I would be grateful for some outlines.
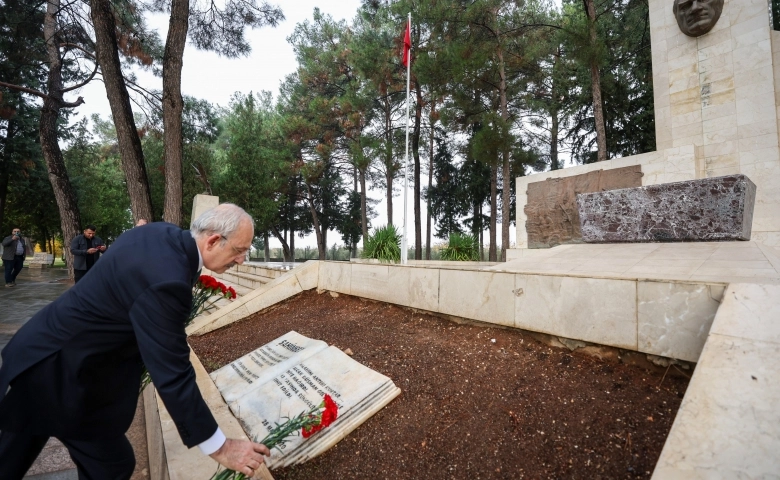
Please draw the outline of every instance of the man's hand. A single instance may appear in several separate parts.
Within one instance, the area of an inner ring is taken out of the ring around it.
[[[105,252],[106,248],[106,246],[104,245],[100,245],[102,246],[97,247],[101,252]]]
[[[210,455],[215,460],[222,465],[230,469],[244,474],[251,477],[264,461],[263,456],[270,456],[270,450],[264,445],[245,440],[227,439],[220,449]]]
[[[97,248],[91,248],[87,250],[87,254],[94,254],[97,250]]]

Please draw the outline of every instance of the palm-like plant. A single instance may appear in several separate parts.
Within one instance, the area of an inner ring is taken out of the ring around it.
[[[378,227],[365,240],[362,254],[362,258],[377,259],[383,262],[399,262],[401,253],[400,245],[401,237],[394,225],[390,224],[386,226]]]
[[[441,256],[442,260],[457,261],[479,261],[479,246],[476,236],[467,235],[453,232],[450,236],[448,245],[441,249]]]

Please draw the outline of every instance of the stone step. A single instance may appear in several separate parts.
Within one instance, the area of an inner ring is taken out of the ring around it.
[[[237,265],[230,270],[242,273],[250,274],[271,279],[277,278],[287,272],[292,268],[290,265],[281,264],[277,265],[269,266],[269,264],[263,263],[248,262],[241,265]]]
[[[219,278],[232,284],[238,285],[254,289],[259,287],[273,280],[272,278],[255,275],[251,273],[246,273],[235,271],[232,269],[220,275]]]

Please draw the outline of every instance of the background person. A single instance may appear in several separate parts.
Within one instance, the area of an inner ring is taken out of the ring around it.
[[[76,236],[71,242],[70,248],[74,258],[74,281],[77,282],[92,268],[99,258],[101,253],[106,252],[106,247],[101,239],[95,235],[96,229],[95,225],[88,225],[81,235]]]
[[[251,217],[236,205],[224,204],[206,212],[194,222],[191,232],[161,221],[124,232],[83,280],[36,314],[15,334],[3,351],[0,372],[0,480],[21,480],[52,435],[65,445],[78,468],[79,479],[130,479],[136,461],[125,434],[134,418],[143,364],[147,367],[159,395],[170,414],[186,447],[198,446],[223,466],[251,476],[270,452],[265,446],[246,440],[226,439],[203,399],[195,380],[184,325],[192,305],[192,288],[202,267],[220,273],[242,262],[255,234]]]
[[[29,250],[31,249],[29,240],[24,239],[19,228],[14,228],[11,235],[4,238],[2,242],[3,248],[2,258],[4,267],[5,287],[11,287],[15,286],[15,279],[22,270],[24,261]]]

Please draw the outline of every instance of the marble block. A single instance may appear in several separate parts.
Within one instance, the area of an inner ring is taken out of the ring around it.
[[[267,467],[274,469],[306,462],[330,448],[400,394],[400,390],[391,379],[357,362],[337,348],[322,341],[308,338],[292,331],[215,371],[210,375],[229,407],[250,438],[263,440],[277,424],[320,405],[327,393],[338,406],[338,418],[332,425],[309,439],[298,436],[289,437],[283,444],[278,445],[271,457],[266,458]]]
[[[577,195],[583,241],[591,243],[702,241],[750,240],[756,186],[744,174],[726,176],[583,194]]]

